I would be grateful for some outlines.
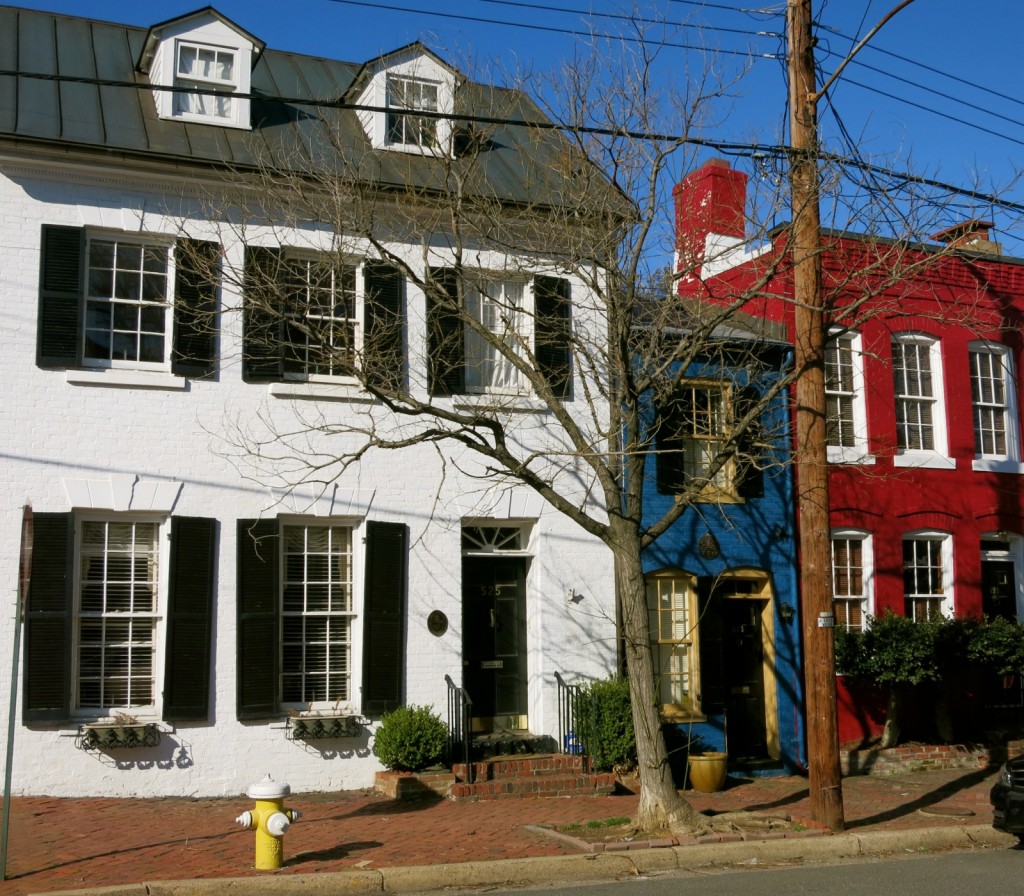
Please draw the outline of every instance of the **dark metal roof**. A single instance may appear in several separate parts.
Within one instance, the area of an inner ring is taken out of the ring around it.
[[[135,68],[149,29],[0,5],[0,68],[13,73],[0,75],[0,139],[142,159],[203,165],[245,167],[258,164],[300,170],[306,165],[341,165],[343,156],[350,170],[376,183],[429,188],[445,176],[437,159],[409,153],[373,150],[353,110],[318,106],[317,101],[339,102],[365,65],[265,49],[252,71],[252,130],[157,118],[152,86]],[[574,206],[586,203],[577,186],[565,182],[557,189],[558,176],[536,177],[536,171],[553,172],[572,170],[570,144],[557,132],[490,122],[479,127],[487,136],[483,151],[458,161],[468,182],[482,194],[515,202],[560,204],[555,193]],[[456,113],[511,120],[548,122],[537,106],[521,92],[469,82],[457,91]],[[603,205],[609,201],[607,182],[591,198]]]

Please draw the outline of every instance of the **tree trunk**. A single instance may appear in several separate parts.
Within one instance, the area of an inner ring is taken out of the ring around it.
[[[656,693],[645,586],[640,559],[639,541],[634,544],[613,544],[617,591],[621,605],[623,639],[636,737],[641,793],[634,824],[640,832],[667,829],[682,833],[709,830],[707,819],[693,808],[677,791],[668,762],[666,745],[661,726],[659,701]]]

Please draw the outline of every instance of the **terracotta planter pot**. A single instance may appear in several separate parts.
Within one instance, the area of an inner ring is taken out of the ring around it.
[[[688,757],[689,771],[689,779],[692,787],[697,791],[707,793],[719,791],[723,788],[727,775],[727,754],[723,752],[710,752],[702,754],[693,754]]]

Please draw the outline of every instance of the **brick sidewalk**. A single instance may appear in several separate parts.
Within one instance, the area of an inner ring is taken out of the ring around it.
[[[232,877],[260,874],[252,868],[254,834],[235,825],[235,816],[252,805],[246,797],[214,799],[88,799],[16,798],[12,801],[6,882],[0,884],[0,896],[157,880]],[[576,823],[632,815],[638,800],[634,794],[590,798],[508,800],[458,804],[445,801],[398,803],[370,791],[321,794],[294,794],[286,803],[304,813],[285,839],[286,874],[570,854],[571,847],[527,830],[527,825]],[[844,805],[848,831],[897,830],[991,822],[988,792],[996,771],[954,769],[879,777],[861,776],[843,779]],[[719,794],[686,793],[696,809],[718,811],[738,809],[781,812],[806,823],[810,819],[807,780],[797,776],[733,782]]]

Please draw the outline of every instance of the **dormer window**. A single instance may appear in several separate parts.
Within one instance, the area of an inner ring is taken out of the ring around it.
[[[264,43],[208,7],[196,12],[153,26],[147,34],[137,64],[138,71],[148,77],[154,88],[153,93],[157,114],[160,118],[246,129],[251,128],[250,99],[252,70],[264,50]]]
[[[225,48],[182,42],[177,42],[175,86],[194,89],[212,88],[220,93],[238,91],[237,51]],[[191,92],[175,92],[174,97],[174,115],[179,116],[191,116],[229,121],[234,119],[234,100],[230,96],[206,94]]]
[[[364,132],[374,149],[442,157],[453,155],[453,121],[455,114],[455,97],[463,76],[421,44],[414,43],[365,64],[345,97],[360,108],[357,113]]]
[[[424,111],[434,113],[438,111],[439,87],[437,83],[410,78],[388,76],[387,81],[387,118],[386,122],[387,142],[394,145],[413,146],[423,148],[435,148],[438,144],[438,118],[411,114]]]

